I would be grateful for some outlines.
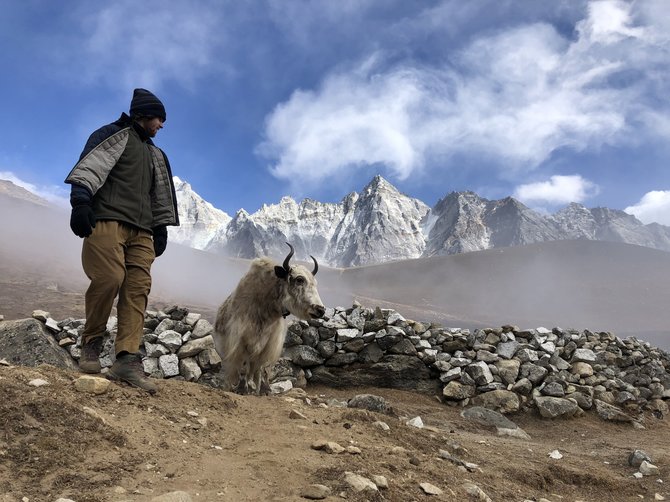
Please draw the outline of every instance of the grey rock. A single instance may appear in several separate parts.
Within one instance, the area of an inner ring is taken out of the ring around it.
[[[214,347],[208,347],[197,353],[196,358],[200,366],[203,370],[214,371],[219,371],[222,364],[222,360],[217,352]]]
[[[402,355],[413,356],[417,354],[417,350],[410,340],[404,338],[394,345],[388,349],[389,354]]]
[[[357,337],[360,333],[357,329],[349,328],[345,328],[341,329],[337,329],[336,341],[341,342],[346,342],[353,339]]]
[[[535,403],[542,417],[547,418],[572,418],[580,413],[580,409],[576,403],[567,399],[547,396],[535,397]]]
[[[362,338],[358,337],[348,342],[344,343],[342,348],[347,352],[352,352],[357,353],[361,351],[366,345]]]
[[[648,454],[641,450],[635,450],[629,454],[628,459],[628,464],[633,467],[637,468],[641,465],[643,461],[648,461],[646,462],[652,463],[652,461]]]
[[[206,349],[214,348],[214,341],[211,335],[208,335],[202,338],[193,338],[179,348],[177,355],[180,359],[195,356],[202,351]],[[198,322],[198,324],[203,321],[202,320]]]
[[[293,363],[301,367],[311,367],[321,365],[324,363],[324,359],[315,348],[304,345],[298,345],[300,346],[290,347],[283,352],[285,356],[292,360]]]
[[[471,364],[466,367],[465,370],[473,379],[477,385],[485,385],[493,382],[493,376],[488,366],[485,362],[480,361],[476,363]]]
[[[497,349],[497,353],[501,358],[506,359],[511,359],[514,355],[520,346],[519,342],[515,341],[510,341],[498,344]]]
[[[382,397],[370,394],[361,394],[353,397],[348,403],[348,408],[359,408],[381,413],[390,413],[391,408],[387,401]]]
[[[498,374],[501,379],[505,384],[509,385],[513,385],[516,381],[519,374],[520,366],[520,361],[513,359],[508,360],[501,360],[495,363],[495,366],[498,370]]]
[[[445,399],[450,400],[456,400],[460,401],[465,399],[470,398],[476,395],[476,388],[471,385],[465,385],[456,381],[450,381],[443,389],[442,394]]]
[[[516,437],[522,439],[530,439],[527,433],[520,428],[513,422],[500,413],[489,408],[478,406],[473,406],[465,409],[461,412],[461,416],[468,420],[488,428],[493,428],[501,435]],[[442,451],[440,455],[443,459]]]
[[[199,319],[196,323],[192,330],[191,339],[198,339],[206,337],[213,333],[214,329],[210,322],[205,319]]]
[[[202,371],[195,358],[191,357],[192,358],[185,358],[178,361],[179,374],[184,377],[185,380],[194,382],[198,380],[202,374]]]
[[[549,382],[540,390],[543,395],[555,397],[564,397],[565,393],[564,387],[558,382]]]
[[[158,342],[168,348],[171,352],[175,352],[181,347],[182,343],[182,338],[181,334],[176,331],[168,329],[162,332],[158,336]]]
[[[0,359],[5,359],[13,365],[30,366],[37,366],[41,364],[48,364],[62,368],[73,370],[78,368],[67,350],[59,346],[55,339],[43,323],[35,319],[23,319],[25,320],[4,321],[0,322]]]
[[[337,350],[337,346],[334,341],[328,340],[324,340],[319,342],[316,346],[316,348],[320,355],[325,359],[327,359],[333,355]]]
[[[598,416],[604,420],[609,421],[627,423],[633,422],[633,418],[623,412],[623,411],[616,407],[606,403],[598,399],[594,399],[594,403]]]
[[[158,357],[158,363],[159,367],[165,377],[171,377],[176,376],[180,374],[179,367],[179,357],[175,354],[169,354]]]
[[[517,412],[520,408],[520,401],[518,395],[514,392],[506,390],[493,390],[493,391],[482,393],[472,398],[472,405],[479,406],[497,411],[503,414]]]
[[[354,352],[348,352],[344,353],[337,353],[332,356],[325,361],[325,366],[343,366],[355,363],[359,360],[358,354]]]
[[[595,353],[591,349],[579,348],[574,350],[571,360],[572,363],[580,362],[595,363],[596,359]]]
[[[360,362],[365,363],[374,363],[378,362],[383,358],[384,354],[382,350],[376,342],[372,342],[367,345],[359,352],[358,357]]]

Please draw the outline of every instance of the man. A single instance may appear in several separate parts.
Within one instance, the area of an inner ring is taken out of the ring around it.
[[[99,358],[106,326],[114,301],[118,295],[117,309],[118,327],[115,343],[116,359],[108,374],[109,378],[121,380],[152,393],[157,391],[156,385],[145,375],[139,352],[151,280],[150,270],[154,259],[163,253],[167,244],[167,225],[179,225],[175,191],[170,166],[166,155],[151,142],[166,120],[165,107],[155,95],[144,89],[135,89],[128,114],[123,113],[118,120],[99,129],[90,136],[78,161],[64,182],[71,184],[70,200],[72,208],[70,227],[77,236],[83,238],[82,263],[84,271],[91,282],[85,294],[86,321],[82,337],[82,353],[79,363],[80,371],[97,374],[101,369]]]

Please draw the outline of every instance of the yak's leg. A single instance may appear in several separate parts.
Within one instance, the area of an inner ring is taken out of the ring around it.
[[[244,376],[244,372],[242,368],[243,364],[235,359],[226,361],[225,370],[225,380],[227,389],[233,392],[243,394],[247,387],[246,380]]]
[[[265,367],[261,369],[259,377],[260,394],[267,395],[271,394],[271,391],[269,383],[269,368]]]
[[[261,380],[262,368],[258,362],[254,361],[250,362],[249,371],[249,377],[253,383],[255,390],[255,394],[259,395],[261,392]]]
[[[239,380],[237,385],[234,390],[237,393],[243,395],[249,394],[249,384],[248,379],[250,375],[249,368],[249,363],[245,361],[243,364],[241,369],[238,373]]]

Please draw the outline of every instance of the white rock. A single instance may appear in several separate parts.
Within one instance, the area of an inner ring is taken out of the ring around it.
[[[369,491],[367,490],[377,492],[378,488],[374,482],[369,479],[355,473],[347,471],[345,474],[345,481],[355,492]]]
[[[184,319],[184,322],[188,325],[192,327],[194,327],[202,317],[201,314],[195,313],[188,313]]]
[[[424,427],[423,421],[422,420],[420,416],[418,416],[413,418],[406,422],[407,425],[420,429]]]
[[[270,390],[272,394],[278,394],[285,393],[293,389],[293,385],[291,381],[285,380],[286,381],[281,381],[270,384]]]
[[[645,460],[643,460],[639,468],[639,472],[646,476],[658,475],[659,471],[658,467]]]
[[[35,387],[40,387],[49,385],[49,382],[43,379],[34,379],[28,382],[28,385]]]
[[[349,341],[357,337],[359,333],[359,330],[352,328],[346,328],[342,329],[338,329],[337,332],[337,338],[336,338],[338,342],[344,342]]]
[[[563,457],[563,455],[558,451],[560,450],[552,450],[548,455],[550,458],[555,459],[562,459]]]
[[[400,314],[398,312],[392,311],[389,315],[387,322],[390,326],[400,321],[405,321],[405,318]]]
[[[372,425],[378,428],[383,431],[389,431],[390,429],[389,425],[382,421],[375,421]]]
[[[388,489],[388,482],[387,478],[381,475],[373,475],[372,478],[373,481],[379,489]]]
[[[444,492],[441,489],[429,483],[425,482],[419,485],[424,492],[429,495],[440,495]]]
[[[177,354],[170,354],[168,355],[164,355],[158,358],[158,364],[165,377],[170,377],[179,375],[179,360]]]
[[[214,330],[213,326],[208,321],[204,319],[199,319],[195,325],[192,331],[192,338],[197,339],[205,337],[211,334]]]

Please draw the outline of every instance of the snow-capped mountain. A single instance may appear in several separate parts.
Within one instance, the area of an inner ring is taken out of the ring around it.
[[[242,258],[252,258],[263,255],[277,257],[286,256],[288,241],[295,247],[297,260],[307,260],[311,254],[326,266],[345,267],[375,264],[391,261],[453,254],[556,240],[580,239],[621,242],[670,251],[670,227],[654,223],[646,225],[623,211],[604,208],[588,208],[574,202],[551,216],[539,213],[510,197],[499,200],[488,200],[470,191],[449,193],[431,208],[421,201],[403,194],[381,176],[376,176],[360,193],[352,192],[337,203],[323,203],[309,199],[297,202],[290,197],[283,197],[279,203],[266,205],[251,215],[242,208],[232,218],[200,197],[187,182],[174,177],[181,226],[169,228],[169,240],[195,248]],[[50,203],[8,181],[0,180],[0,195],[44,205]]]
[[[420,257],[425,247],[425,241],[420,222],[429,209],[424,203],[406,196],[378,175],[360,193],[349,194],[339,204],[321,203],[307,198],[299,204],[290,197],[283,197],[279,204],[265,205],[252,215],[240,209],[227,226],[220,227],[210,240],[206,250],[238,257],[251,258],[262,255],[281,256],[287,252],[286,241],[294,246],[297,258],[306,259],[310,254],[325,264],[344,267]]]
[[[345,201],[344,217],[338,224],[325,257],[326,262],[344,267],[378,263],[420,257],[426,245],[426,240],[421,227],[421,222],[430,209],[422,202],[402,194],[393,186],[380,176],[376,176],[364,189],[360,196],[355,197],[351,195]]]
[[[190,190],[187,184],[179,181],[180,217],[190,225],[181,242],[189,244],[187,236],[191,235],[193,247],[237,257],[250,258],[263,255],[282,256],[287,252],[286,241],[294,246],[297,258],[304,260],[311,254],[324,264],[339,267],[366,265],[406,259],[443,255],[556,240],[581,239],[623,242],[670,251],[670,228],[658,224],[644,225],[634,217],[622,211],[603,208],[589,209],[575,202],[553,215],[539,214],[512,197],[490,201],[472,192],[451,192],[431,208],[419,200],[403,194],[381,176],[377,176],[359,193],[353,192],[336,204],[306,199],[298,203],[290,197],[283,197],[278,204],[265,205],[252,215],[242,209],[231,219],[224,213],[218,212],[218,221],[212,214],[213,208]]]
[[[207,247],[212,237],[219,228],[227,226],[232,219],[228,214],[216,208],[211,204],[200,197],[187,182],[183,181],[174,175],[173,179],[175,187],[180,223],[180,227],[169,227],[169,240],[201,250]]]
[[[297,256],[302,258],[312,255],[319,259],[325,255],[336,226],[343,216],[343,206],[338,204],[322,203],[307,198],[299,204],[290,197],[283,197],[278,204],[266,205],[251,215],[243,209],[239,210],[227,226],[218,229],[206,249],[213,252],[219,252],[232,256],[247,258],[265,255],[278,256],[284,255],[289,251],[285,242],[290,242],[294,247]]]

